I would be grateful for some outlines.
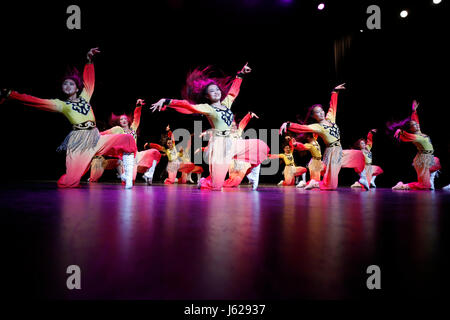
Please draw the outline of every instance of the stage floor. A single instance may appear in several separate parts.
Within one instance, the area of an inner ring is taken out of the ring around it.
[[[124,190],[120,184],[87,184],[77,189],[56,189],[56,182],[24,182],[2,185],[0,198],[1,212],[2,291],[12,297],[75,299],[306,299],[439,297],[447,291],[450,283],[448,256],[450,240],[450,192],[440,191],[421,192],[378,189],[367,192],[345,188],[334,191],[307,191],[291,187],[261,186],[256,193],[246,186],[221,192],[202,191],[191,185],[137,185],[131,190]],[[67,290],[66,284],[68,265],[78,265],[81,269],[81,290]],[[381,290],[367,290],[368,265],[378,265],[381,270]]]

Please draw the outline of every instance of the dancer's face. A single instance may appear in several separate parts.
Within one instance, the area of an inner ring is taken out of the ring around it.
[[[312,118],[319,122],[325,119],[325,115],[324,110],[319,106],[315,106],[312,112]]]
[[[214,84],[212,84],[208,86],[206,93],[206,98],[212,103],[219,102],[221,98],[221,92],[218,86]]]
[[[127,116],[123,115],[121,117],[120,115],[119,122],[121,127],[127,127],[129,124]]]
[[[360,141],[360,148],[361,150],[366,148],[366,145],[365,141]]]
[[[411,121],[410,124],[410,128],[409,128],[411,133],[416,133],[420,132],[420,127],[418,123],[414,121]]]
[[[291,150],[289,146],[285,146],[284,148],[284,152],[287,154],[288,154],[292,151]]]
[[[65,79],[62,85],[62,89],[65,95],[71,96],[79,91],[79,90],[75,83],[76,82],[71,79]]]
[[[168,139],[167,144],[168,149],[171,149],[173,145],[173,144],[172,140],[169,140]]]

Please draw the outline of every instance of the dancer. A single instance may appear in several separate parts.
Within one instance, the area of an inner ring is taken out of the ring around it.
[[[145,103],[143,99],[138,99],[135,108],[133,118],[132,118],[125,114],[119,116],[111,115],[111,123],[116,123],[120,124],[100,133],[103,135],[106,134],[131,134],[137,143],[137,131],[140,124],[141,110]],[[137,152],[133,170],[133,182],[136,178],[137,172],[143,173],[143,178],[149,186],[152,184],[153,176],[157,163],[159,163],[161,156],[160,152],[155,149],[146,150]],[[91,172],[89,180],[91,182],[96,182],[102,175],[106,168],[117,168],[119,177],[125,182],[125,178],[123,171],[122,161],[117,159],[110,159],[106,160],[102,157],[95,157],[91,164]]]
[[[360,172],[364,169],[365,160],[364,156],[360,150],[342,150],[340,142],[340,135],[339,128],[335,122],[336,118],[338,90],[345,89],[344,84],[336,86],[331,95],[330,106],[326,116],[325,115],[322,105],[319,104],[311,106],[308,111],[306,119],[306,125],[299,124],[288,122],[283,123],[280,129],[280,135],[287,130],[298,133],[304,133],[309,132],[314,133],[321,137],[326,144],[326,148],[324,154],[323,161],[326,168],[323,179],[320,183],[315,180],[311,180],[310,184],[315,187],[319,186],[321,190],[335,190],[338,185],[338,175],[341,168],[354,168]],[[369,186],[366,178],[364,177],[359,181],[368,190]]]
[[[434,150],[429,136],[421,132],[417,110],[419,105],[415,99],[412,105],[412,114],[410,118],[389,127],[392,130],[400,126],[402,128],[397,129],[394,135],[398,140],[405,142],[412,142],[417,148],[418,152],[413,162],[413,165],[416,171],[418,181],[406,184],[400,181],[391,189],[396,190],[408,190],[412,189],[419,190],[434,190],[434,180],[437,173],[441,167],[439,158],[433,156]]]
[[[284,154],[269,154],[269,159],[282,159],[285,164],[284,172],[283,170],[284,180],[279,181],[278,185],[287,186],[291,186],[295,184],[295,177],[302,175],[304,173],[306,173],[307,169],[303,167],[295,165],[293,154],[294,148],[292,139],[289,139],[289,144],[284,146],[283,151],[284,149]]]
[[[366,176],[367,180],[372,188],[376,188],[375,179],[377,176],[383,173],[383,170],[378,166],[372,164],[372,154],[371,150],[373,145],[373,134],[377,132],[376,128],[368,132],[367,139],[360,138],[355,144],[355,149],[359,149],[363,152],[365,159],[365,167],[363,171],[359,173],[357,172],[360,176]],[[363,187],[359,181],[357,181],[350,187],[355,188],[359,188]]]
[[[321,172],[324,168],[322,161],[321,149],[319,144],[316,139],[312,133],[305,133],[300,136],[307,143],[302,143],[298,142],[293,138],[291,137],[292,145],[296,150],[301,151],[309,151],[311,155],[311,159],[308,164],[308,167],[310,175],[310,181],[314,180],[320,182],[321,176]],[[305,182],[307,181],[303,180],[296,185],[296,187],[309,189],[318,187],[318,184],[310,184]],[[304,177],[305,173],[301,175]]]
[[[256,139],[235,139],[230,136],[231,126],[233,119],[233,114],[230,109],[234,100],[238,95],[243,76],[252,71],[246,64],[238,74],[232,83],[231,88],[227,90],[229,83],[228,79],[210,78],[211,69],[196,70],[189,75],[185,91],[185,97],[189,100],[178,100],[162,99],[153,105],[152,110],[166,110],[167,107],[172,108],[181,113],[190,114],[197,113],[205,115],[208,119],[213,129],[214,134],[209,141],[209,154],[210,176],[207,178],[202,178],[199,184],[202,189],[221,190],[230,164],[233,159],[249,162],[254,168],[267,158],[268,148],[267,144],[260,140]],[[223,100],[221,98],[227,91],[228,93]]]
[[[137,151],[136,144],[132,136],[111,134],[101,135],[96,127],[95,118],[90,102],[94,90],[95,80],[94,66],[92,59],[99,52],[98,48],[92,48],[87,55],[88,61],[84,68],[83,79],[75,69],[71,73],[66,75],[62,85],[62,90],[66,97],[65,101],[57,99],[42,99],[12,91],[1,90],[8,100],[14,100],[45,111],[60,112],[71,122],[73,129],[68,135],[58,150],[66,150],[66,172],[58,181],[58,186],[62,188],[79,187],[81,178],[89,168],[92,158],[96,155],[106,155],[116,157],[123,157],[126,181],[125,188],[132,188],[134,155]]]
[[[182,147],[178,152],[173,139],[172,131],[169,131],[167,135],[163,140],[165,147],[158,144],[152,143],[145,143],[144,148],[148,147],[159,150],[161,152],[168,158],[168,163],[166,169],[168,173],[168,178],[165,179],[164,184],[171,184],[178,183],[178,179],[176,178],[178,171],[187,173],[192,171],[195,166],[193,163],[183,163],[182,159],[184,151]]]
[[[253,167],[249,173],[248,172],[251,167],[251,165],[247,162],[234,159],[231,163],[228,171],[229,177],[224,183],[223,187],[237,187],[242,181],[246,175],[249,180],[251,184],[252,182],[252,187],[255,191],[259,183],[259,177],[260,165]],[[233,122],[231,131],[232,131],[231,135],[236,139],[242,139],[242,135],[251,118],[259,118],[256,114],[252,112],[248,112],[246,116],[239,122],[238,126],[234,120]]]

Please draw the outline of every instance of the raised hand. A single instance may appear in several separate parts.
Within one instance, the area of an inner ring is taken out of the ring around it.
[[[341,84],[335,87],[334,90],[338,90],[347,89],[345,87],[345,83]]]
[[[164,103],[165,99],[160,99],[159,101],[151,105],[153,106],[149,108],[153,111],[151,112],[153,112],[157,111],[155,110],[161,111],[162,108]]]
[[[415,100],[413,100],[412,109],[414,113],[417,109],[419,105],[419,103]]]
[[[251,72],[253,70],[249,67],[248,66],[248,61],[241,70],[240,73],[247,74]]]
[[[259,119],[259,118],[255,113],[251,112],[250,113],[251,117],[254,118],[252,117]]]
[[[100,53],[99,49],[97,46],[96,48],[92,48],[88,51],[87,56],[87,58],[91,63],[94,56],[95,55],[99,53]]]
[[[394,137],[397,139],[399,139],[399,137],[401,130],[399,129],[398,128],[394,134]]]
[[[145,106],[145,103],[143,99],[137,99],[136,106],[143,107],[141,106]]]
[[[283,123],[279,130],[279,135],[283,135],[282,134],[287,132],[287,128],[288,122],[284,122],[286,123]]]

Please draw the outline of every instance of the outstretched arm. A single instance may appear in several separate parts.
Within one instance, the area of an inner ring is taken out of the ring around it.
[[[346,89],[345,88],[345,83],[342,84],[337,86],[336,86],[332,92],[328,111],[326,116],[326,120],[330,121],[334,123],[336,120],[337,107],[338,99],[338,90]]]
[[[396,133],[395,131],[394,137],[398,139],[403,142],[412,142],[416,141],[417,137],[415,134],[412,134],[403,130],[399,129],[397,129]]]
[[[140,120],[142,108],[142,106],[145,106],[145,103],[143,99],[138,99],[136,103],[136,106],[134,111],[133,122],[130,127],[131,127],[132,130],[136,131],[138,128],[140,124]]]
[[[153,112],[158,110],[159,111],[165,111],[168,107],[174,109],[179,112],[185,114],[201,114],[208,115],[212,113],[212,108],[207,104],[200,104],[194,105],[190,104],[187,100],[165,99],[161,99],[152,105],[151,109]]]
[[[58,99],[43,99],[32,96],[31,95],[21,94],[15,91],[11,91],[7,97],[8,100],[13,100],[21,102],[21,103],[44,111],[57,112],[62,112],[65,103]]]
[[[238,128],[241,132],[242,131],[245,129],[249,122],[251,118],[255,117],[256,118],[260,118],[257,115],[252,112],[249,112],[239,123]]]
[[[419,103],[415,100],[413,100],[412,109],[411,121],[412,120],[416,122],[416,123],[420,125],[419,120],[418,114],[417,113],[417,109],[419,105]]]
[[[290,131],[298,133],[305,133],[309,132],[318,134],[322,133],[322,129],[323,130],[321,126],[317,124],[306,125],[302,125],[295,123],[290,122],[286,122],[280,127],[279,134],[280,132],[280,136],[283,132]]]
[[[161,152],[165,152],[166,149],[162,146],[158,144],[154,143],[146,143],[144,146],[145,149],[149,148],[152,149],[152,148],[156,149]]]
[[[373,130],[370,130],[367,136],[367,139],[366,144],[369,148],[370,149],[372,148],[373,144],[373,133],[376,133],[377,130],[375,129],[371,129]]]
[[[240,90],[240,88],[242,81],[243,76],[251,72],[251,68],[249,67],[247,62],[237,75],[233,82],[231,87],[227,95],[223,101],[221,103],[230,109],[233,102],[238,95]]]
[[[79,95],[83,97],[83,98],[89,102],[93,94],[95,85],[95,72],[93,62],[93,57],[100,52],[97,48],[91,48],[87,54],[88,63],[85,64],[83,75],[83,81],[84,87],[82,93]]]

